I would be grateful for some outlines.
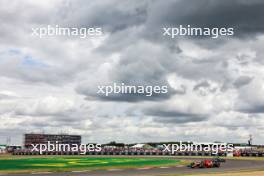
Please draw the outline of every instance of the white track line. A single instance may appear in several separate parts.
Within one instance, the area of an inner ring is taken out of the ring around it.
[[[106,171],[122,171],[124,169],[109,169]]]
[[[89,172],[91,170],[81,170],[79,171],[72,171],[70,172],[77,173]]]
[[[158,167],[164,169],[170,168],[171,167]]]
[[[179,167],[184,167],[184,165],[177,165],[176,167],[181,168]]]
[[[33,172],[30,174],[51,174],[53,172]]]
[[[137,170],[147,170],[152,168],[137,168]]]

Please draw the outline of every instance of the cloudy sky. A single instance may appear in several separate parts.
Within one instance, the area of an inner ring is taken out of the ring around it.
[[[0,143],[6,143],[7,139],[11,139],[11,144],[21,144],[23,140],[23,134],[27,132],[35,132],[81,134],[84,142],[97,142],[102,143],[111,141],[126,142],[142,142],[184,140],[206,142],[214,141],[235,142],[247,142],[249,135],[253,135],[254,143],[264,143],[264,10],[264,2],[259,0],[226,0],[220,1],[210,0],[141,0],[137,1],[103,0],[94,1],[76,0],[37,1],[33,0],[0,0]],[[147,96],[118,95],[114,97],[102,97],[95,93],[98,85],[106,85],[114,82],[141,85],[167,85],[170,91],[165,96],[145,97]],[[222,37],[215,39],[208,37],[177,37],[173,39],[162,36],[162,27],[185,25],[189,25],[199,27],[233,27],[235,32],[234,36]],[[90,37],[82,39],[77,37],[57,36],[40,38],[31,35],[33,27],[47,26],[48,25],[58,25],[67,27],[102,27],[103,35],[99,37]]]

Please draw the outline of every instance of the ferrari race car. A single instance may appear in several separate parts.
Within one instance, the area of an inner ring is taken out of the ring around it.
[[[193,168],[216,168],[220,167],[221,162],[225,162],[227,160],[220,158],[216,158],[212,159],[205,159],[201,161],[192,162],[189,166],[188,164],[188,167]]]

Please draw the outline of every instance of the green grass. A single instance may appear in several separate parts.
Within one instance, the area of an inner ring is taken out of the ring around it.
[[[60,156],[46,157],[15,157],[14,156],[10,157],[0,158],[0,173],[24,173],[36,171],[56,171],[54,172],[77,170],[82,170],[89,169],[87,170],[118,168],[133,168],[150,167],[169,165],[173,165],[182,164],[183,162],[179,160],[172,159],[156,158],[143,158],[121,157],[81,157],[77,156],[73,157],[69,157],[65,156],[65,157]]]

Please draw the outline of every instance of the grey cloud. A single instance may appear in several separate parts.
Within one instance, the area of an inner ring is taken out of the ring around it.
[[[256,78],[253,80],[248,84],[242,87],[238,90],[239,96],[237,102],[236,100],[235,109],[237,109],[239,111],[246,113],[251,113],[255,114],[260,113],[264,113],[264,101],[263,92],[264,94],[263,87],[263,78]]]
[[[153,93],[152,96],[147,96],[144,94],[122,94],[112,95],[105,97],[107,96],[98,96],[99,101],[100,100],[111,101],[116,101],[131,102],[148,101],[161,101],[169,98],[171,96],[167,94],[161,95],[163,94],[159,94]]]
[[[0,93],[0,102],[2,100],[6,100],[10,99],[17,98],[16,96],[8,94],[2,93]]]
[[[248,76],[242,76],[238,78],[237,78],[234,83],[235,86],[238,87],[238,88],[248,84],[252,81],[253,78]]]
[[[145,22],[147,15],[147,7],[148,1],[141,1],[136,3],[126,0],[121,2],[117,0],[108,1],[108,0],[88,2],[84,0],[78,0],[73,3],[69,0],[68,3],[65,3],[60,7],[65,10],[58,13],[61,17],[66,25],[71,24],[75,24],[86,27],[89,26],[93,26],[102,27],[105,32],[116,32],[124,30],[127,28],[131,28],[135,26],[139,26]]]
[[[183,97],[179,97],[176,99],[181,100],[183,100],[177,103],[170,101],[163,103],[159,104],[149,105],[145,107],[143,107],[142,112],[143,113],[148,116],[152,116],[154,117],[154,121],[161,123],[180,123],[182,124],[192,122],[200,122],[208,120],[209,114],[202,106],[200,107],[199,111],[193,107],[193,104],[191,105],[192,102],[190,100],[184,101]],[[183,104],[178,104],[181,103]]]
[[[263,20],[264,13],[262,9],[264,8],[264,2],[260,0],[247,2],[238,0],[230,1],[226,0],[222,1],[215,1],[206,0],[198,1],[192,0],[182,1],[176,1],[172,0],[165,3],[162,1],[156,1],[152,7],[149,13],[150,13],[151,20],[149,23],[153,26],[159,26],[166,25],[170,26],[183,24],[187,25],[188,24],[196,26],[205,27],[234,27],[236,36],[247,35],[252,34],[263,33],[264,27],[262,22]],[[163,9],[164,7],[167,11],[161,11],[157,9]]]
[[[216,92],[218,88],[218,87],[213,86],[207,81],[203,81],[198,83],[193,87],[193,91],[195,91],[199,93],[199,95],[204,96],[205,96],[211,93],[212,94]]]
[[[25,57],[27,56],[20,54],[12,54],[8,52],[6,52],[0,56],[1,57],[0,62],[0,72],[1,76],[6,77],[13,78],[30,82],[45,82],[53,84],[56,84],[62,81],[62,82],[66,79],[61,79],[66,77],[70,78],[71,74],[68,73],[55,66],[43,65],[45,64],[39,65],[25,62]]]
[[[150,97],[143,94],[122,94],[106,96],[96,94],[98,85],[108,85],[106,81],[99,83],[94,83],[90,81],[86,83],[82,84],[76,89],[78,93],[86,95],[88,99],[91,98],[108,101],[126,101],[131,102],[144,101],[148,100],[152,101],[168,99],[175,94],[184,94],[185,92],[184,88],[178,91],[174,90],[169,84],[167,80],[166,76],[173,68],[173,60],[176,60],[170,54],[170,50],[159,46],[153,45],[146,41],[140,41],[136,44],[132,45],[127,49],[121,53],[120,59],[118,63],[114,64],[111,70],[107,76],[109,80],[107,81],[111,86],[113,82],[121,84],[121,83],[125,83],[125,85],[146,86],[168,86],[168,93],[164,94],[154,94]]]
[[[2,24],[0,30],[0,41],[4,43],[4,44],[8,46],[21,45],[24,47],[25,43],[24,37],[26,36],[30,37],[31,33],[31,28],[35,25],[40,25],[51,24],[54,18],[56,18],[56,11],[59,10],[55,8],[51,8],[54,4],[47,2],[46,6],[40,5],[40,4],[28,1],[21,2],[19,1],[15,1],[9,2],[4,0],[0,2],[0,23]]]
[[[173,95],[176,94],[184,94],[184,92],[180,91],[176,91],[172,88],[169,86],[167,82],[156,84],[150,83],[152,82],[146,83],[145,84],[143,80],[140,84],[141,80],[137,80],[140,82],[138,83],[128,82],[131,84],[126,84],[127,86],[131,85],[132,86],[145,86],[145,88],[150,86],[154,87],[155,86],[159,86],[159,87],[163,86],[167,86],[168,88],[168,93],[157,93],[151,92],[151,96],[149,96],[150,92],[140,93],[115,93],[117,94],[112,93],[107,96],[104,94],[98,94],[96,89],[92,89],[89,87],[85,87],[89,85],[82,85],[78,87],[77,87],[76,91],[81,94],[85,95],[87,100],[97,100],[104,101],[131,102],[150,101],[160,101],[168,99]],[[88,86],[92,86],[96,87],[96,85],[90,85]],[[122,83],[120,82],[115,82],[118,83]],[[125,81],[121,82],[124,83]],[[125,80],[128,81],[130,80]]]
[[[237,0],[231,1],[226,0],[222,1],[212,0],[214,1],[206,0],[197,1],[193,0],[170,0],[165,2],[161,0],[156,0],[152,1],[148,0],[135,3],[130,1],[104,1],[96,2],[98,1],[89,2],[80,0],[73,3],[69,1],[60,7],[65,10],[58,13],[64,21],[66,23],[84,25],[92,25],[104,27],[107,31],[114,32],[118,32],[129,28],[138,27],[142,25],[146,27],[143,33],[146,38],[151,35],[161,33],[160,29],[164,26],[170,26],[184,24],[188,24],[203,27],[234,27],[236,32],[237,36],[251,34],[262,33],[264,28],[262,21],[263,21],[263,10],[264,5],[263,1],[259,0],[247,2],[243,0],[241,1]]]
[[[156,121],[162,123],[182,123],[195,122],[199,122],[207,120],[208,117],[206,115],[191,113],[184,113],[176,111],[158,110],[153,108],[145,112],[147,116],[148,115],[155,116],[157,117],[153,119]]]
[[[249,2],[234,0],[236,1],[230,1],[226,0],[222,1],[216,1],[204,0],[200,1],[190,0],[185,1],[171,0],[165,2],[160,0],[155,0],[153,1],[148,1],[140,8],[144,9],[144,20],[138,20],[137,24],[131,21],[131,25],[127,25],[120,30],[114,19],[108,21],[112,21],[111,27],[117,28],[115,30],[111,29],[110,31],[116,31],[111,36],[103,45],[106,50],[110,48],[116,50],[126,47],[131,43],[136,41],[139,38],[143,38],[150,41],[169,46],[178,42],[178,40],[166,38],[162,36],[162,27],[169,26],[176,27],[180,25],[187,25],[189,24],[196,27],[211,27],[209,28],[218,27],[233,27],[235,31],[235,37],[241,38],[242,37],[255,35],[263,33],[264,29],[263,22],[262,24],[264,14],[263,10],[264,3],[260,0],[255,2],[251,1]],[[216,47],[228,41],[219,39],[219,40],[212,40],[200,43],[203,45],[207,45],[207,47]],[[132,19],[137,19],[142,19],[142,14],[140,13],[134,15]],[[120,23],[130,22],[131,19],[127,18],[124,22],[122,18]],[[122,40],[118,39],[122,38]]]
[[[200,88],[201,87],[208,87],[211,85],[207,82],[209,81],[204,81],[200,83],[199,83],[194,86],[193,90],[196,90]]]
[[[264,113],[264,105],[249,105],[246,107],[242,107],[244,108],[238,109],[242,112],[249,113]]]

